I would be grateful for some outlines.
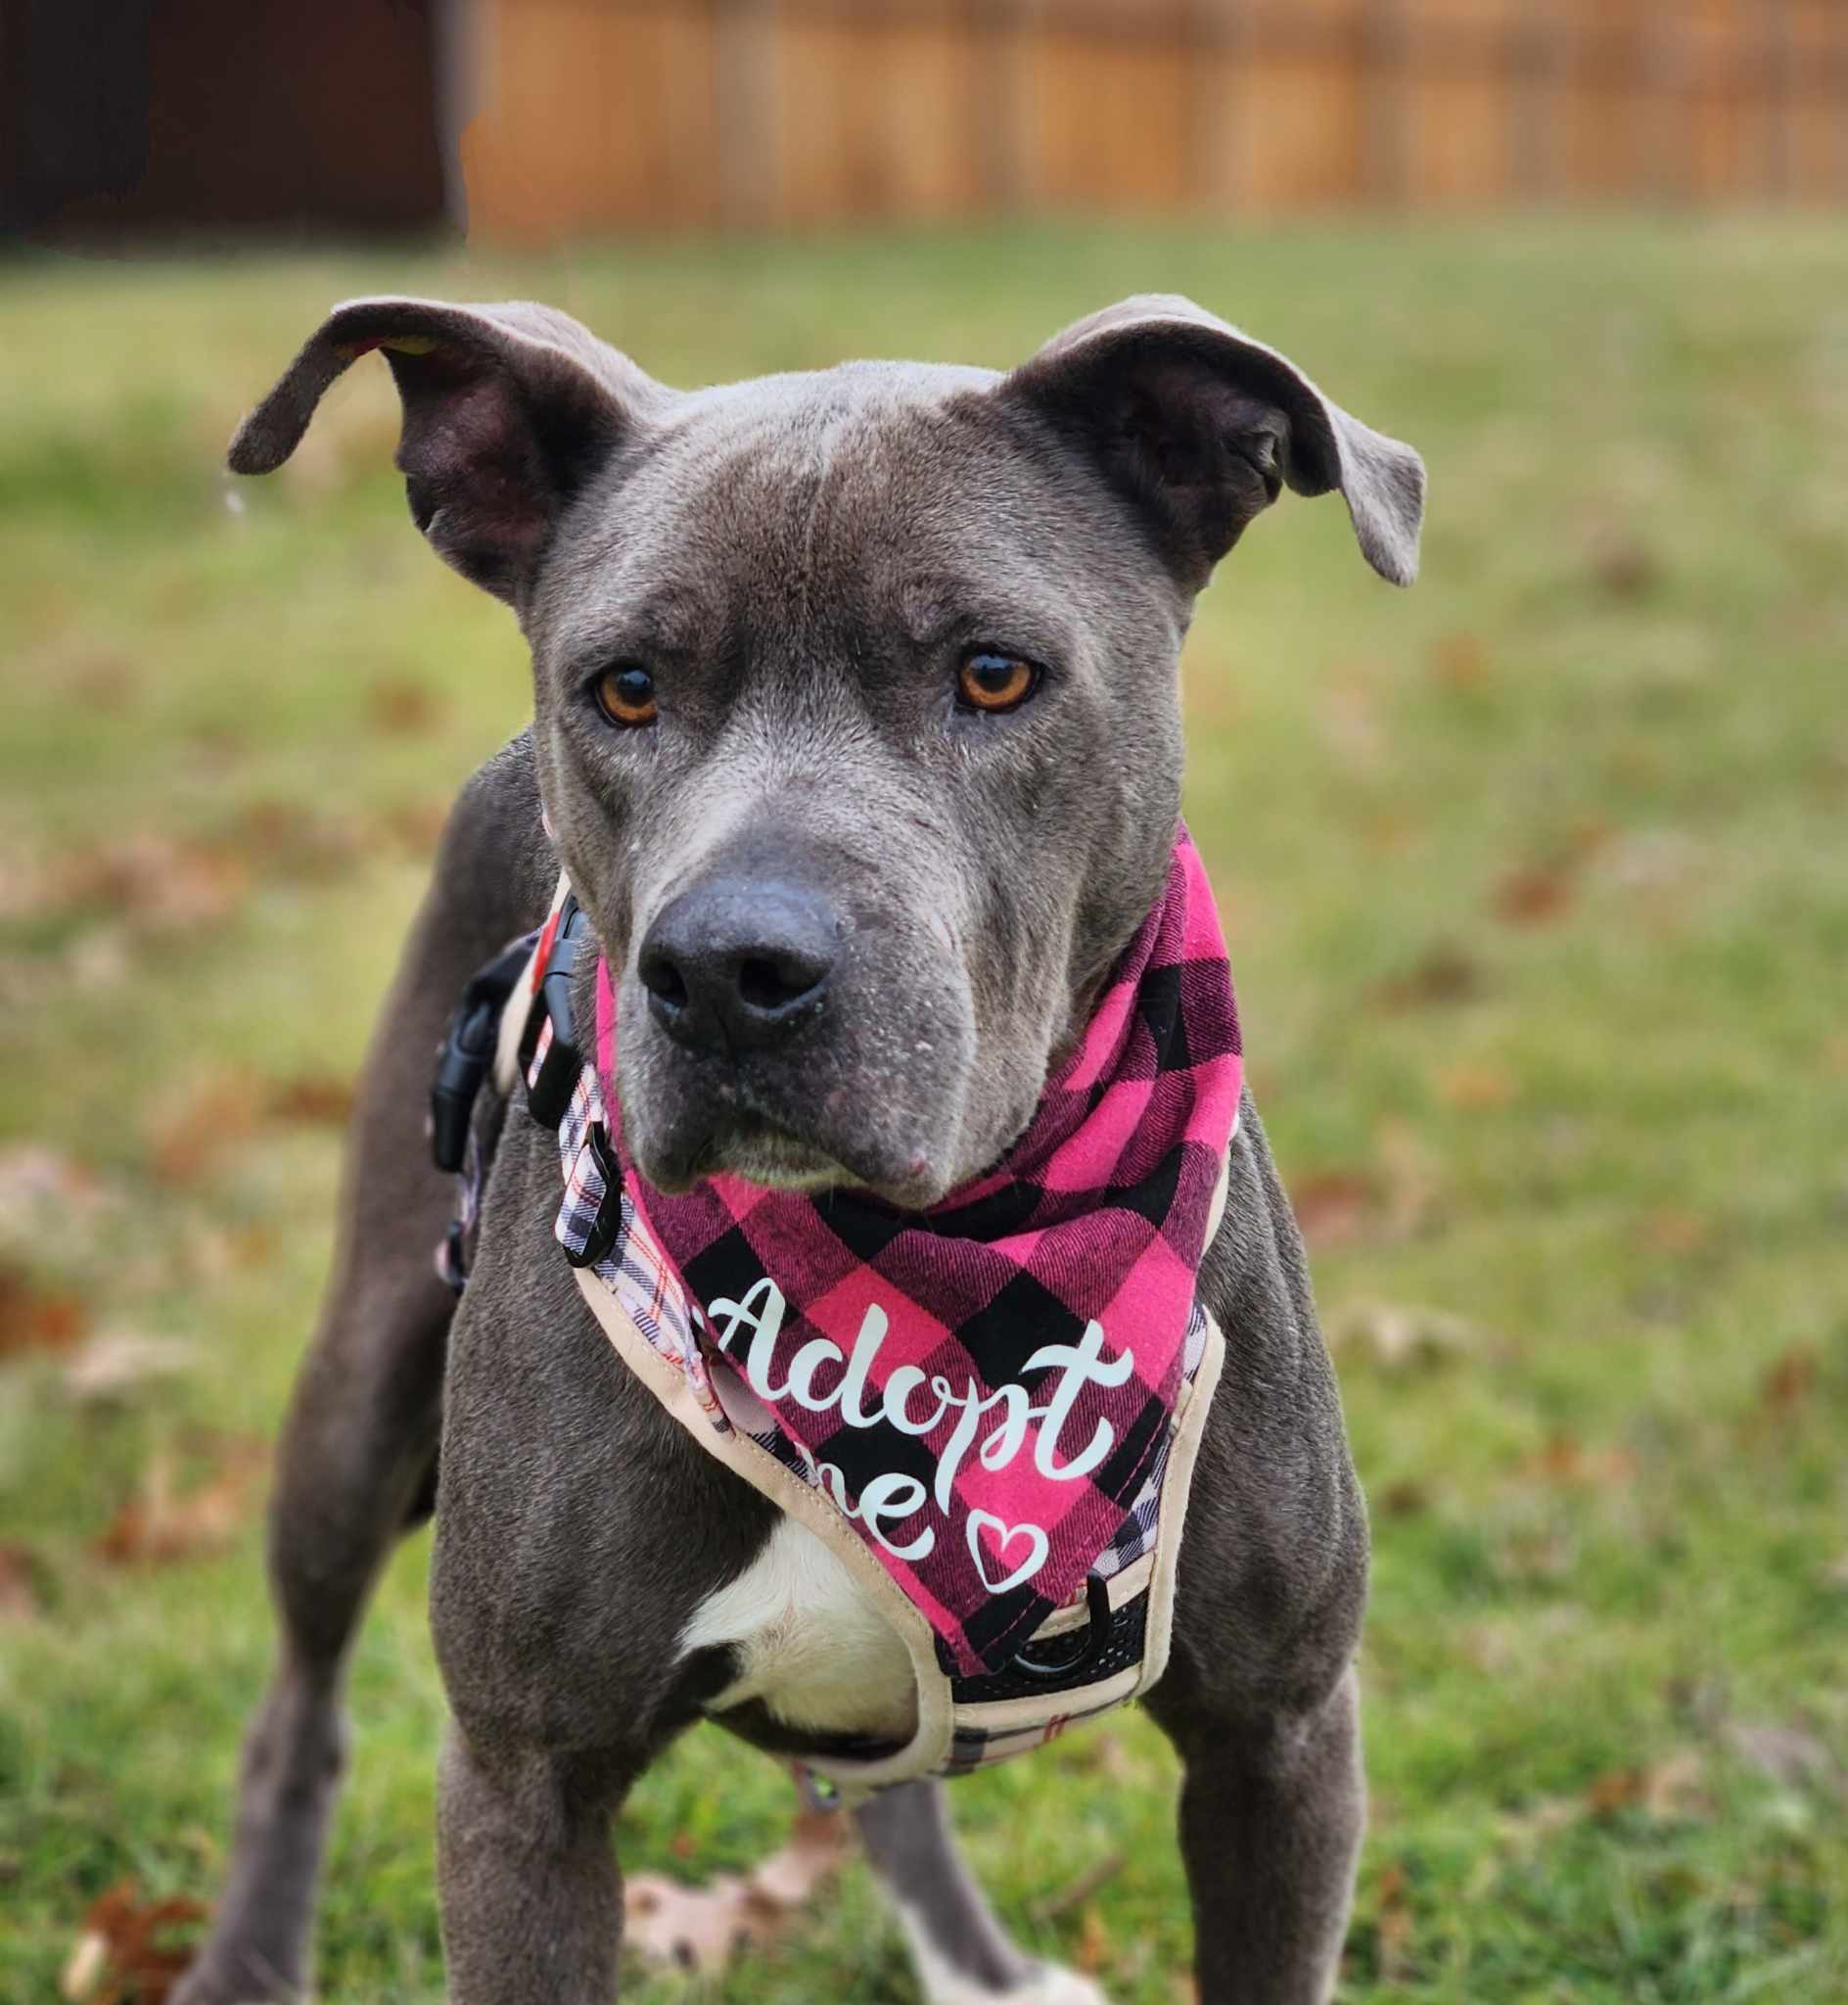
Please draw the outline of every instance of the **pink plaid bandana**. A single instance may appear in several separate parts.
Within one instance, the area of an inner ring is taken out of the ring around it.
[[[852,1190],[811,1197],[716,1176],[672,1198],[644,1182],[616,1133],[626,1215],[684,1287],[689,1333],[704,1359],[739,1376],[793,1455],[933,1626],[948,1668],[967,1676],[1003,1667],[1051,1611],[1080,1595],[1167,1452],[1209,1218],[1238,1109],[1242,1071],[1239,1028],[1225,947],[1201,860],[1182,827],[1162,897],[1120,960],[1076,1052],[1049,1082],[1029,1129],[997,1167],[922,1214],[904,1214]],[[614,1110],[614,995],[607,964],[597,974],[597,1078],[604,1109]]]

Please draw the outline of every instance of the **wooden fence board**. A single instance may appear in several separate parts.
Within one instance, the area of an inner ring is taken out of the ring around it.
[[[1056,209],[1233,214],[1366,204],[1457,209],[1526,201],[1840,201],[1848,196],[1848,8],[1839,0],[479,0],[483,100],[463,142],[474,222],[485,234],[530,240],[606,227],[766,227]]]

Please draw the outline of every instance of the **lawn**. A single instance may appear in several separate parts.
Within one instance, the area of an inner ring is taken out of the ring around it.
[[[209,1899],[221,1874],[237,1741],[271,1647],[260,1573],[261,1464],[327,1263],[342,1105],[447,797],[529,705],[513,623],[431,558],[404,517],[386,370],[356,368],[284,476],[236,486],[218,471],[224,440],[333,299],[371,290],[548,298],[678,383],[892,352],[1005,364],[1078,313],[1133,289],[1183,290],[1289,351],[1352,410],[1421,446],[1433,472],[1423,583],[1396,595],[1360,562],[1338,504],[1286,499],[1224,567],[1188,643],[1189,816],[1223,896],[1258,1097],[1309,1234],[1377,1541],[1364,1682],[1373,1812],[1341,1996],[1350,2005],[1836,2000],[1848,1996],[1848,225],[1749,219],[1274,232],[1132,229],[584,251],[545,258],[330,253],[149,263],[15,262],[0,272],[0,2001],[51,1999],[89,1904],[108,1888]],[[1166,1744],[1129,1713],[956,1792],[970,1851],[1024,1937],[1096,1972],[1120,2005],[1178,2005],[1187,1939]],[[430,1831],[441,1697],[425,1628],[423,1537],[386,1579],[351,1679],[355,1754],[328,1881],[319,1975],[328,1999],[432,2005],[442,1996]],[[693,1880],[746,1864],[780,1842],[792,1801],[780,1771],[703,1731],[645,1781],[621,1820],[624,1862]],[[899,1941],[856,1867],[833,1894],[702,1995],[763,2005],[913,1999]],[[628,1995],[660,2005],[685,1982],[656,1974]]]

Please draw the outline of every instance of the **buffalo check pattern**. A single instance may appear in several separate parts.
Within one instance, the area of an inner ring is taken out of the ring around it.
[[[969,1678],[1003,1667],[1052,1611],[1082,1596],[1089,1573],[1113,1574],[1147,1551],[1179,1392],[1204,1352],[1206,1322],[1194,1299],[1197,1269],[1238,1105],[1242,1072],[1239,1027],[1226,955],[1202,863],[1183,827],[1178,835],[1163,895],[1118,964],[1077,1050],[1050,1082],[1027,1133],[995,1169],[917,1218],[850,1191],[813,1198],[718,1176],[671,1198],[648,1187],[623,1147],[613,1092],[615,996],[607,965],[597,971],[597,1062],[584,1070],[559,1138],[567,1184],[556,1235],[579,1252],[606,1198],[607,1137],[621,1165],[620,1222],[610,1252],[594,1269],[653,1347],[681,1370],[714,1427],[738,1427],[810,1484],[822,1483],[879,1562],[932,1623],[947,1671]],[[881,1419],[850,1426],[828,1400],[872,1308],[886,1320],[860,1409],[876,1415],[892,1374],[907,1369],[906,1385],[967,1386],[978,1401],[1018,1385],[1030,1415],[1024,1449],[993,1466],[965,1452],[941,1502],[934,1479],[958,1421],[951,1410],[922,1434]],[[709,1305],[741,1303],[768,1278],[786,1305],[765,1380],[775,1388],[806,1344],[827,1360],[804,1380],[823,1409],[749,1384],[743,1359],[715,1340]],[[1092,1324],[1101,1327],[1100,1373],[1083,1383],[1060,1435],[1060,1453],[1107,1439],[1107,1452],[1080,1478],[1047,1473],[1036,1450],[1054,1368],[1029,1366],[1039,1352],[1080,1347]],[[855,1513],[866,1484],[896,1472],[916,1477],[925,1505],[882,1537]],[[1044,1529],[1043,1558],[1023,1570],[1021,1526]],[[929,1551],[906,1558],[892,1550],[929,1524]]]

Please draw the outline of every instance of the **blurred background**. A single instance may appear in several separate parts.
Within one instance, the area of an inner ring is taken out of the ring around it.
[[[1357,559],[1339,506],[1287,499],[1245,539],[1205,600],[1184,663],[1191,820],[1222,895],[1258,1096],[1308,1236],[1377,1536],[1364,1689],[1373,1814],[1340,1996],[1358,2005],[1825,2004],[1848,1993],[1848,9],[1827,0],[323,0],[314,10],[215,0],[7,0],[0,24],[0,2000],[158,2005],[221,1877],[238,1735],[270,1657],[259,1535],[268,1450],[324,1271],[349,1084],[449,798],[531,704],[512,620],[432,559],[404,518],[388,372],[355,368],[281,475],[238,485],[219,471],[228,434],[335,299],[370,290],[549,300],[677,384],[892,353],[1007,366],[1075,316],[1139,288],[1182,291],[1286,351],[1352,410],[1424,450],[1433,488],[1422,583],[1395,595]],[[970,1849],[1009,1919],[1036,1948],[1094,1972],[1120,2005],[1184,2005],[1187,1933],[1166,1745],[1124,1714],[955,1793]],[[353,1668],[354,1763],[326,1888],[322,1995],[432,2005],[442,1996],[431,1861],[432,1765],[442,1706],[425,1631],[422,1537],[393,1563]],[[627,1866],[694,1886],[750,1866],[788,1834],[786,1780],[715,1735],[691,1736],[623,1814]],[[711,1999],[910,2001],[901,1946],[851,1862],[828,1892],[695,1982]],[[631,1996],[660,2005],[691,1981],[640,1965]]]

